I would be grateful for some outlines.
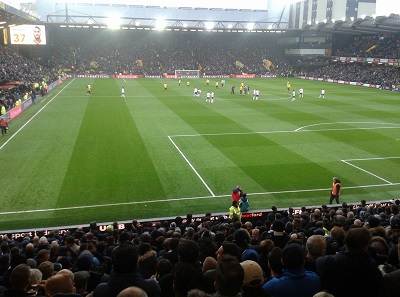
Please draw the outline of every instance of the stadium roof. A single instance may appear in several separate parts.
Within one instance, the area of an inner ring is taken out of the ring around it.
[[[311,30],[315,30],[327,32],[363,35],[391,34],[400,34],[400,14],[391,14],[388,16],[379,16],[375,17],[367,16],[364,18],[360,18],[352,19],[345,21],[340,20],[332,22],[323,22],[313,25],[307,25],[302,29]]]
[[[32,23],[39,22],[39,16],[36,14],[30,11],[18,9],[2,2],[0,2],[0,23],[2,24],[13,25],[19,25],[28,23]]]

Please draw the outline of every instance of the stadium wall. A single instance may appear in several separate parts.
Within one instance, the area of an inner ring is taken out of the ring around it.
[[[89,223],[86,225],[62,226],[49,228],[14,230],[10,230],[0,231],[0,237],[6,235],[10,238],[17,239],[21,239],[25,237],[44,236],[48,235],[52,231],[56,231],[60,234],[64,234],[68,232],[74,233],[79,228],[83,228],[84,232],[89,232]],[[258,210],[242,213],[242,222],[250,221],[254,225],[259,221],[264,222],[272,211],[263,209],[265,210]],[[154,226],[156,222],[162,222],[167,221],[169,224],[174,221],[179,216],[173,217],[151,218],[137,221],[142,224],[146,223]],[[384,208],[393,203],[393,200],[383,200],[381,201],[372,201],[367,204],[367,207],[374,207],[379,203]],[[210,221],[217,221],[222,216],[225,222],[228,220],[228,213],[216,213],[211,215]],[[100,232],[105,232],[108,225],[113,225],[115,222],[97,222],[97,226]],[[128,224],[132,224],[132,220],[130,221],[124,221],[118,222],[118,230],[124,230]],[[194,221],[200,223],[205,216],[200,214],[195,214],[191,216]],[[320,206],[307,206],[305,207],[308,212],[312,212],[316,209],[321,209],[322,205]],[[348,205],[351,211],[357,209],[362,203],[356,203]],[[328,207],[336,210],[343,206],[340,204],[332,204]],[[302,212],[301,207],[293,207],[294,214],[299,214]],[[278,208],[278,212],[288,212],[289,208]],[[181,216],[184,222],[186,222],[186,215]]]

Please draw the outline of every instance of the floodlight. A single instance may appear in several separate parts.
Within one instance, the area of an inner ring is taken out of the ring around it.
[[[111,15],[113,16],[109,16],[107,20],[107,28],[112,29],[119,29],[121,24],[121,20],[119,16]]]
[[[187,23],[183,23],[183,27],[186,28],[188,26]]]
[[[161,19],[157,19],[155,22],[155,28],[156,30],[160,30],[160,31],[164,30],[167,24],[165,20]]]
[[[212,22],[207,22],[206,21],[205,26],[207,30],[211,30],[214,26],[214,23]]]
[[[249,23],[248,25],[247,23],[247,28],[248,30],[252,30],[253,29],[255,24],[253,23]]]
[[[234,26],[231,24],[229,24],[228,27],[230,29]]]

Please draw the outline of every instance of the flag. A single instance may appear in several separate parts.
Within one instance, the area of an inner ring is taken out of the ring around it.
[[[275,66],[271,61],[267,59],[263,59],[263,66],[268,70],[270,70],[271,67],[275,68]]]
[[[377,46],[375,43],[374,45],[367,49],[365,52],[369,52],[376,48]]]
[[[235,65],[239,68],[243,68],[244,66],[244,64],[238,60],[235,62]]]
[[[96,61],[92,61],[90,64],[91,67],[97,69],[99,66],[97,62]]]
[[[142,60],[139,59],[137,60],[136,61],[137,66],[142,67],[143,67],[143,63]]]

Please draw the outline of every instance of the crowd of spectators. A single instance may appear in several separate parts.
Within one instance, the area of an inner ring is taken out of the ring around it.
[[[291,208],[282,212],[274,205],[263,220],[241,221],[236,217],[227,220],[223,215],[212,221],[210,212],[197,221],[189,214],[186,218],[176,217],[173,221],[141,222],[134,220],[119,230],[117,222],[107,226],[106,231],[100,232],[96,222],[92,222],[88,228],[77,228],[61,234],[56,230],[44,234],[38,233],[35,237],[22,236],[15,239],[7,235],[2,236],[0,247],[0,296],[88,296],[193,297],[198,296],[207,297],[234,296],[238,297],[297,296],[376,296],[383,297],[400,296],[399,246],[400,228],[399,200],[384,204],[369,205],[363,200],[359,206],[353,207],[344,203],[339,207],[331,208],[325,205],[308,210],[304,207],[296,212]]]
[[[24,57],[20,54],[9,48],[5,47],[0,47],[0,86],[4,86],[0,90],[0,105],[5,107],[6,112],[7,111],[14,107],[19,99],[24,99],[24,95],[29,94],[32,92],[44,95],[46,91],[45,86],[49,84],[57,79],[58,74]]]
[[[337,49],[333,55],[339,56],[354,57],[377,58],[396,59],[400,59],[400,35],[390,35],[386,36],[366,36],[356,37],[353,43],[345,48]]]
[[[400,68],[386,65],[380,65],[374,64],[374,65],[362,63],[345,63],[337,62],[324,67],[308,72],[307,76],[347,81],[358,82],[368,84],[372,84],[381,85],[382,89],[398,90],[400,85]]]
[[[103,73],[110,74],[117,73],[159,75],[166,73],[173,74],[175,70],[184,69],[200,70],[207,75],[226,75],[239,73],[264,74],[268,73],[281,75],[285,75],[292,72],[289,64],[285,60],[275,38],[262,38],[254,34],[199,33],[195,34],[188,32],[184,33],[168,32],[125,32],[113,33],[101,32],[92,36],[79,29],[74,35],[67,31],[61,32],[55,38],[55,48],[53,56],[54,65],[59,68],[73,69],[78,73]],[[262,62],[266,59],[272,61],[272,66],[267,69]]]

